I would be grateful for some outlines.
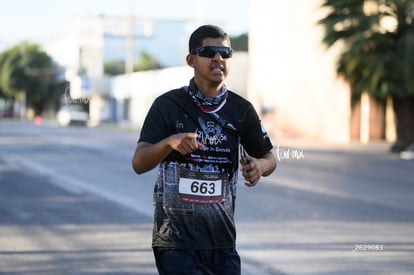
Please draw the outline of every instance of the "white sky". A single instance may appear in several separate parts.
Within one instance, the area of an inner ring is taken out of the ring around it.
[[[0,49],[23,40],[37,40],[41,38],[52,38],[61,36],[69,32],[72,18],[78,15],[92,14],[117,15],[129,15],[132,6],[133,15],[140,17],[162,19],[202,19],[205,24],[211,21],[218,23],[231,35],[237,35],[248,31],[248,0],[0,0]]]

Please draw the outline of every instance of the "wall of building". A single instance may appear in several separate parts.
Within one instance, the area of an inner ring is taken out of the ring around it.
[[[322,35],[322,28],[315,23],[324,15],[319,8],[321,1],[315,0],[280,1],[251,0],[250,5],[250,24],[249,37],[250,69],[249,74],[248,97],[253,101],[257,108],[266,110],[267,114],[263,115],[266,127],[275,139],[280,140],[296,138],[308,138],[332,142],[347,142],[350,138],[350,93],[348,85],[336,77],[335,70],[335,59],[337,51],[334,49],[327,51],[321,43]]]

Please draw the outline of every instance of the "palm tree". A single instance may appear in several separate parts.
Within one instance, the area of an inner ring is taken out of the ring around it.
[[[392,98],[396,120],[397,140],[391,150],[397,152],[401,151],[414,141],[414,21],[414,0],[324,0],[322,8],[327,9],[327,15],[317,23],[324,25],[325,32],[323,42],[329,47],[338,44],[342,44],[342,51],[337,62],[337,73],[342,76],[351,84],[352,98],[357,99],[365,91],[379,101],[383,101],[388,97]]]

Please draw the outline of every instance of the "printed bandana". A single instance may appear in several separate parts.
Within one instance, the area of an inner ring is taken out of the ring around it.
[[[201,110],[208,113],[217,111],[219,109],[223,106],[226,101],[228,94],[226,86],[223,84],[222,88],[220,92],[216,97],[212,98],[206,97],[198,88],[195,83],[193,77],[190,81],[190,82],[189,86],[184,88],[189,94],[193,100]]]

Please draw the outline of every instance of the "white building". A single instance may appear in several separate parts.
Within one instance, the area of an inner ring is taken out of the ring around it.
[[[58,64],[66,69],[65,79],[70,82],[70,98],[75,99],[87,98],[87,100],[71,100],[75,102],[88,102],[90,121],[92,125],[107,121],[119,123],[138,128],[143,122],[146,112],[155,97],[168,90],[186,85],[192,76],[191,68],[186,65],[185,58],[188,52],[188,39],[195,26],[195,22],[176,20],[154,20],[124,17],[94,16],[76,18],[72,33],[62,39],[47,43],[44,48]],[[135,63],[143,50],[168,68],[162,70],[132,73],[113,77],[105,76],[103,72],[104,63],[113,60],[126,60],[127,64]],[[227,84],[230,88],[245,96],[247,92],[247,53],[234,53],[233,68]]]
[[[105,121],[129,120],[129,115],[126,111],[123,116],[118,115],[119,111],[128,108],[129,98],[125,98],[120,103],[110,90],[109,77],[104,75],[104,64],[109,61],[125,61],[127,70],[132,71],[132,66],[137,63],[142,51],[154,57],[158,62],[167,67],[184,65],[189,31],[194,26],[193,22],[181,20],[154,20],[132,17],[100,16],[80,16],[74,20],[71,32],[60,39],[48,42],[43,45],[44,50],[54,59],[56,63],[65,69],[64,80],[70,82],[70,98],[78,99],[82,97],[88,97],[90,117],[93,124]]]

